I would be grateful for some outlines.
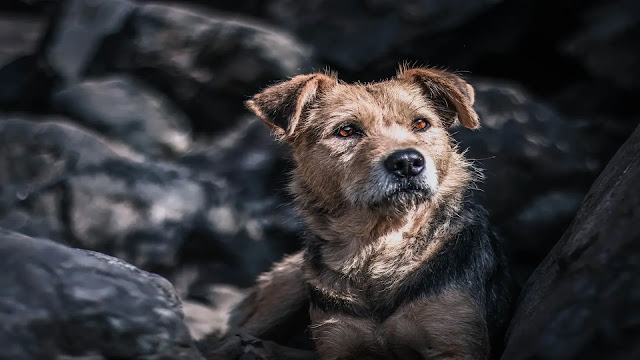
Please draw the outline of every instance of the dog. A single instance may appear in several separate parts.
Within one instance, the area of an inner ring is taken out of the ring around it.
[[[473,107],[475,93],[471,85],[454,73],[430,68],[401,68],[395,77],[384,81],[365,84],[349,84],[339,81],[336,76],[323,73],[300,75],[267,88],[245,103],[282,141],[290,145],[295,165],[290,185],[295,204],[307,228],[302,251],[284,258],[269,272],[260,276],[254,289],[233,314],[231,324],[234,330],[281,341],[277,336],[288,330],[290,321],[308,316],[310,334],[320,359],[486,359],[498,357],[517,291],[502,242],[489,226],[487,212],[473,200],[472,194],[481,176],[459,150],[448,129],[457,121],[466,128],[479,128],[479,119]]]

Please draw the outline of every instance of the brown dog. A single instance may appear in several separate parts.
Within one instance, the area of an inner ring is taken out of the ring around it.
[[[499,354],[503,334],[510,315],[515,292],[500,242],[488,226],[486,211],[470,200],[474,185],[474,170],[459,152],[447,129],[457,120],[466,128],[478,128],[478,117],[473,109],[474,93],[472,87],[456,75],[440,70],[417,68],[400,71],[394,79],[370,84],[345,84],[326,74],[301,75],[266,89],[247,102],[248,107],[291,147],[296,165],[291,184],[297,207],[308,228],[304,251],[284,259],[270,272],[261,276],[255,289],[239,308],[233,319],[235,329],[265,338],[273,337],[292,316],[308,309],[311,321],[311,334],[321,359],[484,359]]]

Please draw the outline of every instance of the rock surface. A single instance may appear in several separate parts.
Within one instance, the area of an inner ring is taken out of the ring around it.
[[[66,244],[115,255],[145,269],[160,272],[171,280],[180,282],[181,295],[214,304],[209,286],[215,282],[246,286],[283,253],[294,251],[298,246],[299,225],[292,210],[265,180],[277,159],[271,151],[275,145],[270,141],[254,142],[253,150],[243,153],[240,169],[227,169],[232,174],[222,171],[241,145],[250,138],[266,140],[270,137],[267,130],[252,120],[250,132],[243,123],[241,129],[225,133],[226,143],[218,146],[204,159],[196,153],[179,164],[150,161],[125,146],[111,143],[86,130],[54,118],[47,122],[28,121],[18,117],[3,119],[0,123],[0,225],[29,235],[47,237]],[[205,172],[209,167],[220,169],[220,173]],[[247,178],[252,170],[255,176]]]
[[[191,145],[191,129],[187,118],[166,98],[129,77],[110,77],[106,78],[95,79],[73,84],[63,88],[53,95],[53,103],[55,108],[78,120],[82,124],[98,131],[113,139],[124,142],[141,153],[146,153],[152,156],[172,155],[186,152]]]
[[[290,0],[273,0],[266,5],[266,13],[270,20],[299,35],[318,49],[319,53],[323,54],[329,62],[352,71],[368,66],[374,61],[397,50],[399,44],[406,43],[417,36],[432,35],[455,27],[501,2],[496,0],[455,2],[441,1],[409,1],[397,2],[385,0],[353,1],[327,0],[300,1]]]
[[[139,6],[128,21],[126,27],[116,36],[101,44],[101,49],[91,66],[94,73],[113,70],[131,72],[168,94],[191,118],[197,129],[211,131],[228,128],[234,118],[244,113],[243,102],[248,94],[255,92],[266,84],[309,70],[313,66],[312,51],[289,35],[253,21],[230,19],[211,13],[155,4],[147,4]]]
[[[120,260],[99,253],[68,248],[44,239],[37,239],[0,229],[0,253],[3,257],[0,268],[3,275],[0,279],[0,348],[0,359],[60,359],[64,358],[103,359],[202,359],[193,344],[183,320],[180,302],[170,283],[159,276],[142,271]]]
[[[639,126],[610,162],[591,188],[571,225],[564,235],[530,278],[523,292],[509,331],[507,346],[502,359],[631,359],[640,357],[640,281],[637,275],[640,270],[640,190],[640,128]]]

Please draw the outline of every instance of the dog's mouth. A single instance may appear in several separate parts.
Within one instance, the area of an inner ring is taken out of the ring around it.
[[[404,181],[393,185],[388,189],[376,204],[372,204],[376,207],[407,208],[415,206],[428,201],[432,198],[434,193],[430,187],[417,183],[409,181]]]
[[[426,187],[413,185],[409,185],[405,186],[399,187],[388,192],[384,197],[387,198],[414,196],[415,197],[424,198],[424,200],[428,200],[432,193],[430,189]]]

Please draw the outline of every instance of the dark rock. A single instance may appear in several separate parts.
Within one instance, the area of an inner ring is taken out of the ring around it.
[[[95,1],[89,0],[66,0],[61,3],[61,8],[58,15],[53,19],[46,36],[47,40],[43,44],[41,51],[47,63],[55,74],[65,83],[74,82],[83,76],[101,44],[107,37],[116,33],[122,28],[128,17],[136,7],[135,3],[125,0]]]
[[[459,128],[454,129],[455,137],[460,143],[462,149],[468,149],[467,157],[474,160],[484,171],[485,179],[480,188],[484,191],[477,194],[489,209],[493,222],[503,234],[512,246],[520,274],[524,280],[560,237],[573,217],[582,198],[603,166],[600,155],[611,145],[608,140],[598,137],[597,129],[600,124],[566,118],[513,84],[480,81],[474,83],[476,90],[476,107],[481,119],[481,129],[476,131]]]
[[[34,53],[37,48],[37,43],[43,33],[45,22],[41,16],[30,16],[19,14],[8,14],[4,12],[0,18],[0,67],[19,56],[22,56]]]
[[[233,19],[200,11],[196,12],[163,5],[147,4],[135,11],[121,32],[104,43],[92,66],[92,72],[97,73],[115,70],[132,72],[169,95],[193,120],[197,129],[212,131],[228,127],[239,114],[244,114],[243,102],[247,95],[255,92],[268,83],[309,70],[312,66],[311,51],[286,34],[252,21]]]
[[[222,244],[227,261],[223,264],[210,262],[191,284],[189,294],[193,298],[219,308],[218,285],[212,284],[208,273],[215,273],[237,286],[246,287],[252,285],[256,276],[267,269],[284,254],[294,252],[302,246],[299,237],[302,227],[286,193],[286,181],[290,163],[287,159],[288,151],[276,142],[263,124],[253,117],[248,117],[237,125],[215,137],[205,146],[179,159],[179,164],[188,170],[193,178],[206,181],[222,178],[228,183],[233,201],[222,202],[207,209],[201,231],[215,233]],[[192,234],[191,245],[184,252],[204,258],[214,256],[204,254],[197,244],[202,236],[196,232]]]
[[[640,281],[637,275],[640,270],[640,191],[640,128],[637,128],[607,166],[591,188],[571,225],[562,238],[531,276],[523,292],[509,331],[506,348],[502,359],[632,359],[640,357]]]
[[[640,61],[640,54],[637,50],[637,45],[640,40],[640,3],[633,0],[619,0],[614,2],[599,3],[591,5],[580,14],[580,24],[570,37],[562,45],[562,50],[582,63],[595,78],[604,78],[613,82],[618,86],[625,89],[640,90],[640,71],[637,65]]]
[[[0,330],[1,359],[60,359],[64,358],[105,359],[203,359],[193,344],[183,320],[179,300],[170,283],[159,276],[142,271],[120,260],[89,251],[70,249],[44,239],[36,239],[0,229],[0,269],[4,275],[0,279],[0,321],[3,325]]]
[[[0,12],[0,110],[28,109],[33,112],[44,111],[48,106],[48,95],[53,83],[52,77],[45,71],[42,63],[35,54],[40,39],[44,31],[46,19],[41,16],[11,13]]]
[[[179,290],[182,296],[214,306],[220,305],[212,286],[222,283],[248,287],[257,275],[265,270],[284,253],[295,251],[300,245],[298,239],[299,223],[284,199],[272,194],[269,187],[258,188],[264,179],[250,176],[243,179],[239,172],[225,180],[226,174],[205,173],[202,169],[209,167],[216,168],[220,162],[238,157],[243,169],[267,170],[275,157],[257,143],[244,154],[240,145],[252,131],[237,133],[236,139],[218,147],[218,160],[175,165],[159,162],[151,162],[122,146],[107,142],[82,129],[56,122],[36,122],[10,118],[0,122],[0,224],[9,229],[36,236],[45,236],[60,242],[117,256],[145,269],[160,272],[174,282],[180,282]],[[256,132],[251,138],[269,137],[268,133]]]
[[[418,35],[433,35],[453,28],[494,6],[501,1],[466,1],[462,3],[445,1],[407,1],[397,2],[385,0],[351,1],[329,0],[300,1],[286,0],[273,0],[267,6],[267,18],[289,30],[317,48],[319,53],[330,63],[351,71],[358,70],[389,55]]]
[[[286,198],[287,174],[293,169],[289,149],[282,144],[277,142],[266,126],[254,116],[247,116],[242,118],[228,130],[223,131],[205,144],[200,144],[198,148],[178,159],[178,163],[190,169],[194,177],[205,179],[209,177],[224,177],[236,188],[239,195],[246,200],[261,199],[275,195]]]
[[[20,110],[39,113],[46,112],[50,109],[49,98],[51,90],[55,85],[55,77],[50,73],[46,69],[37,55],[25,55],[16,58],[0,68],[0,110]]]
[[[31,219],[23,224],[13,223],[12,229],[40,235],[45,233],[55,240],[81,247],[117,255],[141,266],[175,265],[180,247],[198,215],[209,205],[207,201],[215,195],[207,195],[203,184],[184,177],[175,169],[143,161],[139,155],[107,143],[90,133],[75,127],[58,123],[38,123],[15,119],[8,119],[0,122],[1,153],[0,160],[2,192],[0,218],[29,214]],[[43,228],[39,227],[43,222],[49,225]],[[10,225],[6,218],[1,222]]]
[[[131,78],[130,77],[113,77],[89,80],[64,87],[53,95],[53,104],[57,109],[78,120],[84,125],[94,129],[118,141],[122,141],[138,151],[154,156],[175,154],[185,152],[191,144],[191,135],[189,123],[185,116],[170,103],[168,99]]]
[[[0,9],[9,11],[13,11],[21,13],[29,13],[34,14],[51,13],[56,4],[61,0],[4,0],[0,5]]]
[[[97,165],[120,156],[133,160],[142,158],[124,147],[112,146],[94,135],[72,125],[66,119],[58,117],[49,117],[44,119],[31,117],[26,119],[40,119],[40,122],[23,120],[22,117],[3,116],[0,126],[0,185],[0,209],[9,209],[16,203],[27,199],[35,192],[56,184],[62,180],[71,172],[78,168],[83,168]]]

